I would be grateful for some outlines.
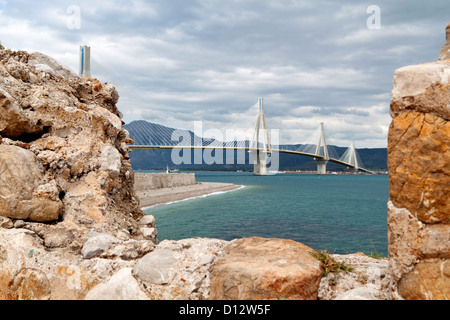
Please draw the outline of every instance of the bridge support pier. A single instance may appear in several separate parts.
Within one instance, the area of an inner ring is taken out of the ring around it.
[[[253,170],[254,175],[258,175],[263,176],[267,175],[267,161],[268,157],[267,152],[257,150],[255,151],[249,151],[250,155],[253,159],[254,171]]]
[[[315,160],[317,164],[317,174],[325,174],[327,173],[326,166],[328,162],[328,160],[323,159],[319,159],[315,158]]]

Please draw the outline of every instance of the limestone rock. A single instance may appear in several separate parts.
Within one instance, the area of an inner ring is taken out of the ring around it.
[[[450,109],[450,63],[449,56],[450,24],[446,28],[446,42],[440,52],[439,61],[400,68],[394,73],[394,87],[392,92],[391,109],[392,122],[388,133],[388,159],[390,190],[390,200],[388,204],[388,240],[389,260],[392,281],[391,292],[393,299],[449,299],[450,275],[447,266],[450,255]]]
[[[322,275],[322,271],[319,261],[313,258],[310,253],[312,249],[300,243],[290,240],[253,237],[234,240],[224,248],[224,253],[213,263],[211,271],[211,290],[210,299],[239,299],[257,300],[262,299],[289,299],[312,300],[317,299],[319,283]]]
[[[372,288],[363,287],[359,287],[348,291],[338,296],[335,300],[378,300],[377,297],[378,291]]]
[[[397,69],[394,74],[394,86],[392,91],[391,110],[391,115],[394,117],[405,111],[414,111],[434,114],[447,120],[450,120],[450,110],[448,107],[448,103],[450,96],[450,61],[442,61],[411,66],[407,66]]]
[[[439,60],[443,60],[450,59],[450,22],[449,22],[446,27],[445,34],[446,32],[446,42],[442,47],[439,56]]]
[[[409,272],[412,267],[418,260],[420,254],[420,250],[422,246],[422,238],[418,236],[425,225],[416,218],[405,208],[397,208],[390,200],[388,203],[388,241],[391,275],[395,281],[399,280],[404,273]]]
[[[351,268],[352,272],[331,272],[322,278],[319,287],[318,298],[321,300],[391,300],[391,278],[388,258],[377,259],[367,256],[362,253],[344,255],[331,254],[332,258],[339,262],[343,262],[346,266]]]
[[[408,273],[402,276],[398,285],[398,292],[403,299],[412,300],[448,300],[450,293],[450,265],[446,259],[424,259],[414,266],[414,268]]]
[[[0,212],[13,211],[15,219],[39,221],[59,220],[60,227],[58,233],[46,237],[49,248],[59,248],[69,243],[70,250],[80,250],[86,239],[86,234],[92,230],[113,235],[126,230],[129,238],[139,239],[144,238],[136,221],[143,216],[134,189],[134,175],[128,155],[129,150],[125,142],[128,134],[122,125],[121,114],[116,105],[119,97],[115,86],[92,79],[79,78],[69,69],[52,58],[40,53],[30,54],[24,51],[13,51],[0,49],[0,134],[2,138],[2,147],[16,147],[33,154],[35,166],[40,167],[38,178],[31,177],[14,193],[13,187],[2,177],[0,187],[6,193],[0,193],[5,198],[22,192],[23,202],[1,198],[0,207],[5,207]],[[28,201],[25,211],[18,207],[11,211],[11,206]],[[9,172],[19,172],[11,162]],[[25,163],[20,163],[15,166],[27,167]]]
[[[139,224],[142,225],[147,225],[154,226],[155,222],[155,219],[153,215],[145,215],[139,220]]]
[[[49,56],[39,52],[33,52],[30,57],[29,64],[34,65],[36,68],[36,65],[45,66],[53,70],[54,73],[66,78],[76,78],[78,77],[76,73],[66,66],[63,65],[55,59]]]
[[[404,207],[420,220],[426,223],[450,223],[450,188],[444,186],[449,186],[450,168],[450,122],[430,113],[423,113],[414,111],[401,114],[393,119],[390,128],[388,142],[388,159],[390,186],[390,199],[398,207]]]
[[[43,171],[38,162],[36,156],[32,152],[25,149],[14,146],[4,145],[0,145],[0,215],[16,219],[28,219],[34,221],[48,221],[57,220],[62,211],[63,206],[60,200],[57,196],[59,193],[55,181],[49,184],[45,184]]]
[[[113,241],[107,249],[101,251],[99,255],[100,258],[113,259],[119,258],[123,260],[134,261],[144,256],[150,252],[154,250],[154,244],[152,241],[142,240],[138,240],[131,239],[119,242]]]
[[[148,298],[142,290],[141,292],[138,281],[134,278],[131,272],[132,268],[124,268],[120,270],[107,281],[93,288],[86,296],[85,300],[148,300]]]
[[[178,259],[174,253],[170,250],[164,249],[160,249],[149,253],[138,261],[134,267],[133,272],[135,276],[146,282],[153,284],[165,284],[170,283],[175,275],[176,267],[178,263]]]
[[[133,269],[133,274],[139,281],[146,294],[150,299],[165,300],[203,300],[209,297],[211,284],[210,279],[210,266],[217,257],[221,255],[223,247],[229,242],[220,239],[198,238],[189,238],[176,241],[170,240],[165,240],[157,245],[154,253],[152,253],[138,261]],[[164,261],[158,261],[157,256],[165,256]],[[151,269],[156,265],[156,269]]]
[[[13,292],[12,299],[25,300],[49,300],[51,293],[50,282],[49,280],[43,271],[29,268],[23,268],[14,278],[10,287],[10,291]]]
[[[110,235],[106,234],[95,234],[90,237],[85,243],[82,248],[81,253],[85,259],[89,259],[94,257],[98,255],[102,252],[110,248],[111,244],[120,242],[120,240]]]
[[[46,248],[41,238],[33,231],[22,229],[14,229],[10,230],[0,229],[0,298],[9,300],[22,298],[29,299],[74,300],[84,299],[89,292],[101,284],[113,285],[118,279],[131,280],[126,274],[118,275],[119,271],[127,268],[131,269],[136,260],[122,259],[127,249],[131,249],[128,242],[119,243],[108,250],[104,251],[101,255],[105,254],[104,258],[98,257],[84,260],[80,255],[72,254],[63,248],[55,248],[50,251]],[[130,289],[136,287],[132,285],[124,289],[123,295],[131,296]],[[151,244],[147,241],[142,241],[139,246],[133,248],[144,248],[144,243]],[[136,291],[132,291],[134,297],[143,296]],[[102,292],[101,286],[95,291]],[[139,253],[143,255],[144,251]]]
[[[140,230],[144,238],[150,240],[155,243],[157,243],[157,229],[152,227],[153,228],[149,228],[145,227],[144,228],[140,228]]]

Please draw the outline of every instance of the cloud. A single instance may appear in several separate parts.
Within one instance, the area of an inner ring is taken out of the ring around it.
[[[53,0],[42,2],[20,0],[10,1],[1,0],[0,5],[0,31],[3,44],[15,50],[40,51],[50,55],[77,71],[79,45],[91,45],[93,75],[117,86],[121,97],[119,103],[127,122],[137,119],[160,121],[167,126],[193,128],[193,121],[203,120],[206,126],[220,128],[236,122],[252,127],[255,119],[251,112],[259,96],[264,98],[267,122],[280,130],[282,143],[300,143],[324,122],[336,144],[345,145],[354,140],[359,147],[386,147],[387,129],[390,123],[389,104],[393,73],[398,67],[435,60],[444,41],[444,30],[448,20],[448,4],[446,0],[435,0],[432,4],[419,1],[378,1],[381,13],[381,30],[367,29],[367,4],[346,0],[337,2],[292,0],[249,1],[183,0],[85,1]],[[72,5],[80,10],[79,28],[70,28],[68,23],[78,17],[69,9]]]

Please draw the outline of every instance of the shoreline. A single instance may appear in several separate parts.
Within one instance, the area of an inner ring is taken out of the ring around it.
[[[183,186],[161,188],[149,190],[137,193],[140,203],[141,210],[146,210],[158,205],[162,205],[177,202],[189,200],[193,199],[237,190],[246,187],[242,185],[237,185],[230,183],[204,182],[197,182],[196,184]]]

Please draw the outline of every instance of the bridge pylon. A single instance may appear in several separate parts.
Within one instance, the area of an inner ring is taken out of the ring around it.
[[[361,160],[355,147],[355,143],[353,142],[352,142],[348,149],[345,152],[341,157],[340,160],[349,164],[353,165],[354,168],[357,172],[360,168],[364,168]]]
[[[79,61],[79,76],[83,78],[87,78],[91,77],[90,64],[90,47],[83,45],[85,46],[80,46]]]
[[[259,108],[257,119],[255,123],[254,130],[249,153],[253,159],[254,169],[254,175],[267,175],[267,160],[272,151],[269,135],[266,125],[264,113],[263,98],[258,98]]]
[[[313,158],[316,162],[317,166],[317,174],[325,174],[327,173],[326,166],[330,158],[329,157],[328,148],[326,142],[325,131],[323,121],[321,124],[321,133],[319,137],[319,140],[316,146],[316,149],[315,154],[318,155],[322,155],[321,152],[321,148],[323,148],[323,158]]]

